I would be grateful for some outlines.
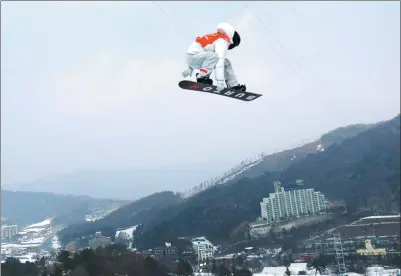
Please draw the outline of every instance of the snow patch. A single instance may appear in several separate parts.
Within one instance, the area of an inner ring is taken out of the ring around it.
[[[35,262],[36,260],[36,258],[37,254],[33,253],[29,253],[24,255],[18,256],[13,257],[18,259],[20,259],[18,260],[22,263],[29,262]]]
[[[378,219],[393,218],[400,218],[400,215],[387,215],[385,216],[370,216],[362,218],[363,219],[367,219],[365,220],[372,219]]]
[[[138,225],[136,225],[125,229],[117,230],[116,233],[115,237],[119,237],[117,236],[121,233],[126,233],[128,235],[129,239],[132,239],[133,237],[133,233],[136,229]]]
[[[50,219],[45,219],[44,221],[30,225],[25,228],[26,229],[34,228],[43,227],[49,226],[51,224],[52,218],[48,218]]]
[[[98,220],[101,218],[85,218],[85,221],[89,222],[93,222]]]
[[[22,241],[21,240],[21,244],[41,244],[45,241],[45,237],[38,237],[30,240]]]
[[[61,245],[59,241],[58,236],[54,236],[52,239],[52,248],[57,250],[61,248]]]
[[[29,232],[33,232],[37,233],[47,230],[44,228],[30,228],[28,229],[26,228],[22,231],[17,232],[20,234],[27,234]]]
[[[6,244],[2,243],[1,245],[2,249],[7,249],[20,248],[24,248],[37,247],[41,245],[42,244],[35,244],[31,243],[19,244],[12,243]]]

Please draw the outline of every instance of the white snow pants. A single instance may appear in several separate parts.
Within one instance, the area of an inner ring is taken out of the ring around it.
[[[187,63],[191,68],[199,70],[202,68],[208,70],[207,74],[201,71],[198,76],[209,76],[215,68],[216,65],[219,59],[217,53],[213,52],[206,51],[195,54],[187,54]],[[233,69],[230,61],[226,57],[224,65],[224,70],[225,80],[228,87],[238,86],[238,81]]]

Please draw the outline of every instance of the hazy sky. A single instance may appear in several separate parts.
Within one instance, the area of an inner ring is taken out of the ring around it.
[[[161,2],[19,2],[1,2],[1,181],[5,183],[33,180],[49,175],[91,169],[123,169],[136,166],[155,166],[216,160],[238,161],[263,151],[268,152],[297,145],[300,141],[314,139],[324,132],[343,125],[389,119],[400,112],[400,5],[398,1],[346,2]],[[248,103],[217,96],[180,90],[177,84],[185,67],[185,51],[196,36],[215,31],[217,24],[224,21],[231,23],[239,32],[242,38],[241,46],[230,52],[229,56],[241,82],[246,84],[249,91],[264,94],[262,98]]]

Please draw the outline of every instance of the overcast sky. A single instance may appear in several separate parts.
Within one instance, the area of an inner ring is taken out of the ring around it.
[[[137,166],[155,167],[167,164],[185,164],[197,162],[223,160],[235,162],[256,154],[294,146],[303,141],[315,139],[322,133],[337,127],[355,123],[367,123],[391,118],[400,112],[400,5],[398,1],[346,2],[196,2],[102,2],[25,2],[11,1],[1,3],[1,181],[5,183],[34,180],[48,175],[92,169],[124,169]],[[246,84],[249,91],[265,94],[256,101],[247,103],[213,95],[180,90],[177,84],[185,67],[185,51],[196,36],[215,31],[217,24],[225,21],[231,23],[239,32],[242,38],[241,46],[230,52],[229,56],[241,82]]]

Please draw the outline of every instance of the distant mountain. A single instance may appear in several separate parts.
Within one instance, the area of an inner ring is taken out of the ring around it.
[[[298,147],[267,155],[262,153],[255,159],[251,159],[245,160],[219,176],[202,182],[196,186],[186,190],[182,195],[185,197],[190,197],[196,195],[205,190],[216,185],[227,184],[231,184],[243,178],[252,178],[257,177],[269,172],[282,171],[305,157],[309,154],[319,152],[335,143],[340,143],[344,140],[352,137],[374,126],[376,124],[356,124],[335,129],[323,135],[315,141]]]
[[[85,171],[73,173],[65,175],[58,175],[27,183],[2,184],[2,188],[10,190],[19,191],[49,192],[59,194],[84,195],[89,195],[95,198],[114,198],[131,200],[135,200],[153,193],[165,190],[166,188],[178,191],[182,191],[188,188],[195,186],[203,180],[220,174],[230,168],[233,163],[221,161],[214,162],[197,163],[185,165],[176,165],[166,166],[159,168],[136,168],[125,170],[107,171]]]
[[[62,230],[58,235],[61,243],[65,245],[70,241],[78,237],[86,236],[92,234],[96,231],[111,233],[115,233],[116,230],[120,228],[124,228],[137,225],[142,223],[146,223],[159,214],[161,210],[179,203],[183,200],[179,196],[170,191],[166,191],[153,194],[135,201],[126,205],[118,210],[99,220],[93,222],[89,222],[72,225]]]
[[[369,207],[385,211],[389,209],[390,202],[400,202],[400,115],[391,120],[372,126],[360,131],[350,138],[340,138],[343,142],[334,143],[323,151],[307,154],[304,158],[289,165],[287,169],[267,173],[255,179],[244,178],[229,185],[217,185],[182,203],[162,210],[159,215],[138,229],[136,233],[136,246],[140,248],[151,248],[180,236],[194,236],[199,235],[206,236],[214,242],[227,240],[233,237],[233,230],[247,222],[254,221],[260,214],[260,201],[273,190],[272,181],[279,180],[285,183],[297,179],[304,179],[306,188],[314,188],[324,193],[327,198],[345,200],[349,211],[355,210],[359,207]]]
[[[281,178],[284,181],[289,181],[294,177],[301,178],[332,198],[342,198],[346,200],[347,205],[355,207],[359,206],[370,207],[374,206],[384,210],[389,208],[390,203],[395,200],[399,203],[400,179],[400,114],[394,118],[388,121],[376,124],[367,131],[362,132],[353,138],[345,139],[341,144],[334,144],[326,150],[324,154],[312,155],[308,156],[308,162],[300,162],[289,168]]]
[[[346,139],[353,137],[369,129],[370,128],[375,126],[381,123],[377,123],[375,124],[356,124],[337,128],[321,136],[320,141],[325,145],[330,145],[336,143],[340,143]]]
[[[95,209],[100,210],[104,210],[111,209],[115,204],[122,205],[129,203],[128,201],[107,199],[96,199],[86,196],[59,195],[50,193],[28,192],[20,192],[5,190],[1,190],[1,215],[7,224],[14,223],[20,225],[26,225],[41,221],[50,217],[54,217],[54,222],[60,224],[76,223],[85,221],[85,215],[91,214]]]
[[[197,185],[202,184],[195,188],[200,192],[207,187],[202,187],[205,180],[219,176],[226,172],[226,179],[220,179],[220,183],[231,183],[245,177],[256,177],[271,171],[281,171],[310,153],[314,153],[334,143],[338,143],[347,138],[352,137],[374,125],[372,124],[357,124],[336,129],[324,135],[317,141],[296,148],[265,156],[260,161],[254,164],[231,167],[235,162],[221,161],[166,166],[159,168],[135,168],[127,170],[104,171],[84,171],[61,175],[57,175],[31,182],[23,183],[2,183],[2,188],[15,191],[48,192],[57,194],[86,195],[96,198],[114,198],[130,200],[135,200],[144,196],[163,190],[167,187],[172,190],[181,192],[191,190]]]
[[[351,138],[367,130],[376,124],[355,124],[335,129],[323,135],[316,141],[294,148],[265,156],[261,162],[242,173],[232,180],[231,183],[245,177],[256,177],[262,175],[267,172],[278,171],[282,171],[305,157],[309,154],[321,151],[335,143],[340,143],[346,139]]]
[[[322,136],[322,139],[298,148],[271,155],[264,156],[262,160],[254,166],[248,166],[249,168],[226,183],[233,185],[218,185],[201,192],[198,196],[186,199],[172,198],[172,202],[167,202],[168,208],[163,208],[162,204],[148,213],[141,213],[137,215],[135,205],[129,205],[113,213],[108,217],[94,224],[76,225],[63,231],[64,241],[68,242],[72,237],[72,233],[84,234],[103,227],[129,227],[140,223],[144,225],[138,228],[138,235],[142,237],[138,245],[148,246],[161,244],[159,238],[172,238],[178,233],[200,235],[211,233],[219,238],[228,236],[229,231],[238,225],[238,220],[252,220],[260,214],[260,199],[273,190],[272,181],[285,176],[284,169],[293,166],[311,154],[323,153],[324,149],[335,143],[341,143],[344,139],[351,138],[375,126],[373,123],[369,125],[353,125],[337,129]],[[251,170],[250,177],[258,174],[259,178],[253,179],[243,178]],[[156,237],[161,233],[167,231],[167,236]],[[229,223],[212,222],[218,219]],[[132,217],[126,218],[129,213],[135,213]],[[176,222],[178,229],[172,227]],[[198,222],[204,225],[198,227]],[[204,227],[210,228],[204,232]],[[219,217],[225,214],[225,218]],[[143,236],[139,233],[143,231]]]

